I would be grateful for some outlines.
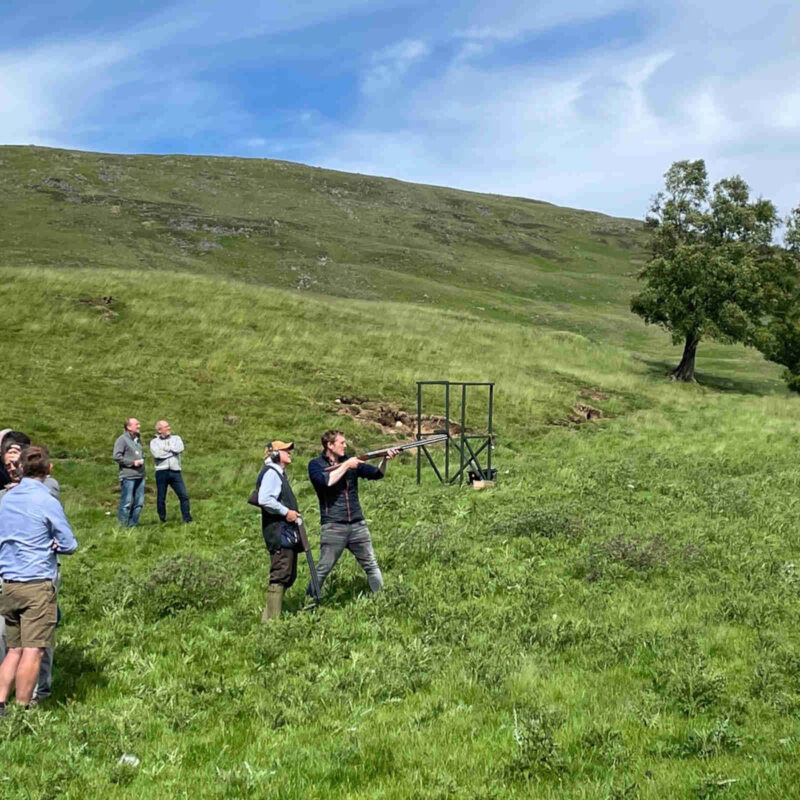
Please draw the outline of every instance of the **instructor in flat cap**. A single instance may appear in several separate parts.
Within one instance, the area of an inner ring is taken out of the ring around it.
[[[270,558],[270,571],[266,599],[266,605],[261,618],[262,623],[280,615],[285,591],[292,586],[296,579],[298,553],[301,549],[298,527],[298,505],[284,469],[291,463],[294,443],[277,440],[269,443],[265,450],[264,465],[259,473],[256,484],[262,520],[262,533]]]

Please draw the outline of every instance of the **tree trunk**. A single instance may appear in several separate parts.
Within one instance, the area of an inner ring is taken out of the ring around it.
[[[670,375],[673,380],[685,382],[695,382],[695,362],[696,352],[700,339],[695,335],[690,333],[686,335],[684,349],[682,358],[678,366],[671,371]]]

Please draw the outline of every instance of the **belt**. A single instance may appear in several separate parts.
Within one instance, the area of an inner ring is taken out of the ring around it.
[[[37,583],[50,582],[53,580],[49,578],[45,578],[41,579],[33,579],[25,581],[21,580],[3,579],[3,583],[11,584],[32,583]]]

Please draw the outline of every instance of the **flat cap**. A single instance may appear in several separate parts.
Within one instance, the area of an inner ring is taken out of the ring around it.
[[[294,450],[294,442],[285,442],[280,440],[276,440],[268,443],[267,447],[269,451],[288,450]]]

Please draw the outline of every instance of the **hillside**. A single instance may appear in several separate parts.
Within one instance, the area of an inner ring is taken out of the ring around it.
[[[587,247],[603,217],[539,204],[330,173],[293,165],[220,159],[149,159],[3,147],[2,240],[4,387],[1,422],[51,446],[80,551],[65,560],[54,697],[46,707],[0,721],[3,798],[418,798],[736,798],[793,796],[797,779],[800,640],[793,626],[797,605],[797,407],[765,364],[739,348],[708,348],[702,386],[673,385],[662,378],[672,348],[625,311],[639,233],[624,231],[627,246],[598,244],[592,275],[610,306],[570,298],[586,259],[563,260],[476,243],[447,208],[459,197],[502,238],[501,218],[556,226],[549,249],[566,259],[570,246]],[[325,427],[342,427],[358,450],[392,439],[383,429],[339,413],[343,395],[414,410],[416,379],[496,380],[497,487],[483,492],[437,484],[428,470],[417,487],[413,459],[404,457],[362,495],[387,589],[374,598],[347,553],[329,580],[327,599],[317,611],[303,610],[304,565],[278,623],[260,626],[268,564],[254,513],[245,503],[267,438],[290,437],[299,443],[292,478],[317,551],[319,520],[304,469]],[[109,452],[125,415],[141,418],[144,439],[163,415],[188,444],[184,464],[196,525],[180,527],[174,496],[167,499],[171,522],[159,526],[150,492],[139,529],[121,532],[114,525],[116,474]],[[329,285],[299,289],[284,252],[289,247],[311,267],[337,269]],[[384,194],[380,201],[311,191],[323,179]],[[242,169],[236,190],[189,191],[194,181]],[[428,218],[465,237],[445,244],[415,225],[427,219],[417,201],[427,193]],[[431,266],[450,248],[473,267],[451,279]],[[251,235],[202,229],[226,218],[242,226],[252,203]],[[409,248],[409,262],[368,260],[392,242]],[[254,233],[270,204],[284,234]],[[258,169],[273,176],[275,192],[256,191]],[[361,237],[345,226],[345,208],[364,221]],[[183,236],[170,225],[178,216],[195,220]],[[573,409],[589,404],[600,414],[586,422]],[[480,265],[504,284],[483,286]],[[138,767],[118,763],[124,753],[138,757]]]
[[[477,316],[568,331],[625,347],[664,371],[680,353],[662,332],[647,328],[629,312],[629,297],[636,287],[635,274],[645,257],[643,223],[529,200],[481,194],[319,169],[282,161],[188,156],[124,156],[2,145],[0,152],[0,243],[5,266],[81,267],[167,271],[214,276],[317,295],[404,302],[466,312]],[[703,343],[698,353],[698,370],[712,381],[739,375],[742,360],[779,391],[778,370],[752,351]]]

